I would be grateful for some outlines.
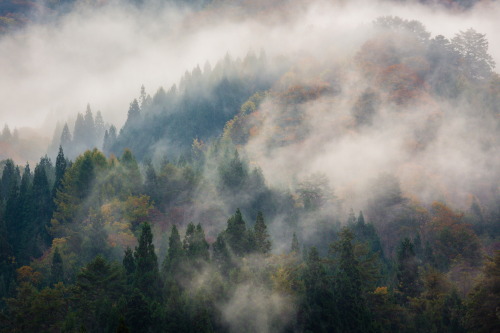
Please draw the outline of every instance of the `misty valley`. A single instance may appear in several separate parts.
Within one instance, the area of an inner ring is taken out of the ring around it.
[[[500,59],[500,40],[490,31],[500,31],[500,3],[493,1],[238,1],[220,0],[180,1],[62,1],[0,2],[0,91],[0,204],[0,332],[403,332],[500,333],[500,76],[494,67]]]

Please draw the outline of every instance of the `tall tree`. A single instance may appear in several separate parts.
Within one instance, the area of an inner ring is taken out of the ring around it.
[[[341,332],[368,332],[373,331],[373,329],[367,304],[363,291],[363,283],[360,269],[360,262],[356,257],[354,251],[354,246],[352,242],[354,237],[353,233],[347,228],[343,228],[341,232],[339,241],[333,244],[332,248],[338,256],[338,263],[337,274],[335,278],[335,298],[337,305],[336,307],[339,315],[339,324]]]
[[[418,264],[413,244],[409,238],[405,238],[400,244],[397,255],[397,268],[398,290],[406,297],[415,297],[419,295],[421,291],[421,283],[418,270]]]
[[[59,249],[60,248],[56,247],[53,255],[51,267],[51,284],[55,284],[59,282],[64,281],[64,275],[63,260],[60,254]]]
[[[168,252],[163,264],[163,271],[167,274],[171,274],[177,271],[183,259],[184,255],[184,251],[180,236],[177,228],[174,224],[172,227],[171,234],[169,238],[169,245]]]
[[[140,290],[145,296],[151,299],[157,299],[161,294],[161,284],[157,259],[154,249],[153,241],[153,237],[149,223],[143,223],[138,245],[135,249],[134,256],[136,264],[136,270],[134,280],[134,286]]]
[[[52,192],[52,197],[55,198],[57,191],[61,189],[62,185],[62,181],[67,167],[67,162],[65,158],[62,146],[63,145],[59,146],[59,151],[56,159],[55,172],[55,180]]]
[[[225,230],[228,245],[234,253],[234,254],[238,256],[242,256],[246,253],[248,242],[246,228],[246,224],[242,216],[240,209],[238,208],[235,214],[228,219],[226,231]]]
[[[254,234],[257,252],[264,254],[268,254],[271,250],[271,243],[269,235],[267,231],[267,227],[264,221],[263,214],[259,210],[257,217],[256,222],[254,226]]]
[[[495,64],[494,60],[488,52],[488,41],[485,35],[477,32],[471,28],[465,31],[460,31],[452,40],[453,48],[462,56],[463,62],[463,66],[460,67],[468,78],[477,80],[482,79],[486,79],[490,77]]]

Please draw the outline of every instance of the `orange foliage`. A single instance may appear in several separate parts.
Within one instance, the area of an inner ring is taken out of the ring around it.
[[[23,283],[21,282],[30,283],[34,285],[38,284],[41,280],[43,275],[39,272],[35,271],[32,267],[28,266],[23,266],[16,270],[17,274],[17,278],[18,282]]]

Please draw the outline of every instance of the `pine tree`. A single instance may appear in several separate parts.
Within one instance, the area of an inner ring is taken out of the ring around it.
[[[51,280],[52,284],[55,284],[59,282],[64,281],[64,277],[63,260],[59,252],[59,248],[57,247],[56,247],[53,255],[51,267]]]
[[[256,222],[254,226],[254,231],[256,247],[257,252],[264,254],[268,254],[271,250],[271,242],[269,238],[269,235],[267,231],[267,227],[264,221],[263,214],[259,210],[257,217]]]

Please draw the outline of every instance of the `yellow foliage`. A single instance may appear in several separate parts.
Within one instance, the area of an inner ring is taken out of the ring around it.
[[[387,295],[388,293],[388,288],[385,286],[381,287],[377,287],[374,292],[374,294],[379,295]]]

